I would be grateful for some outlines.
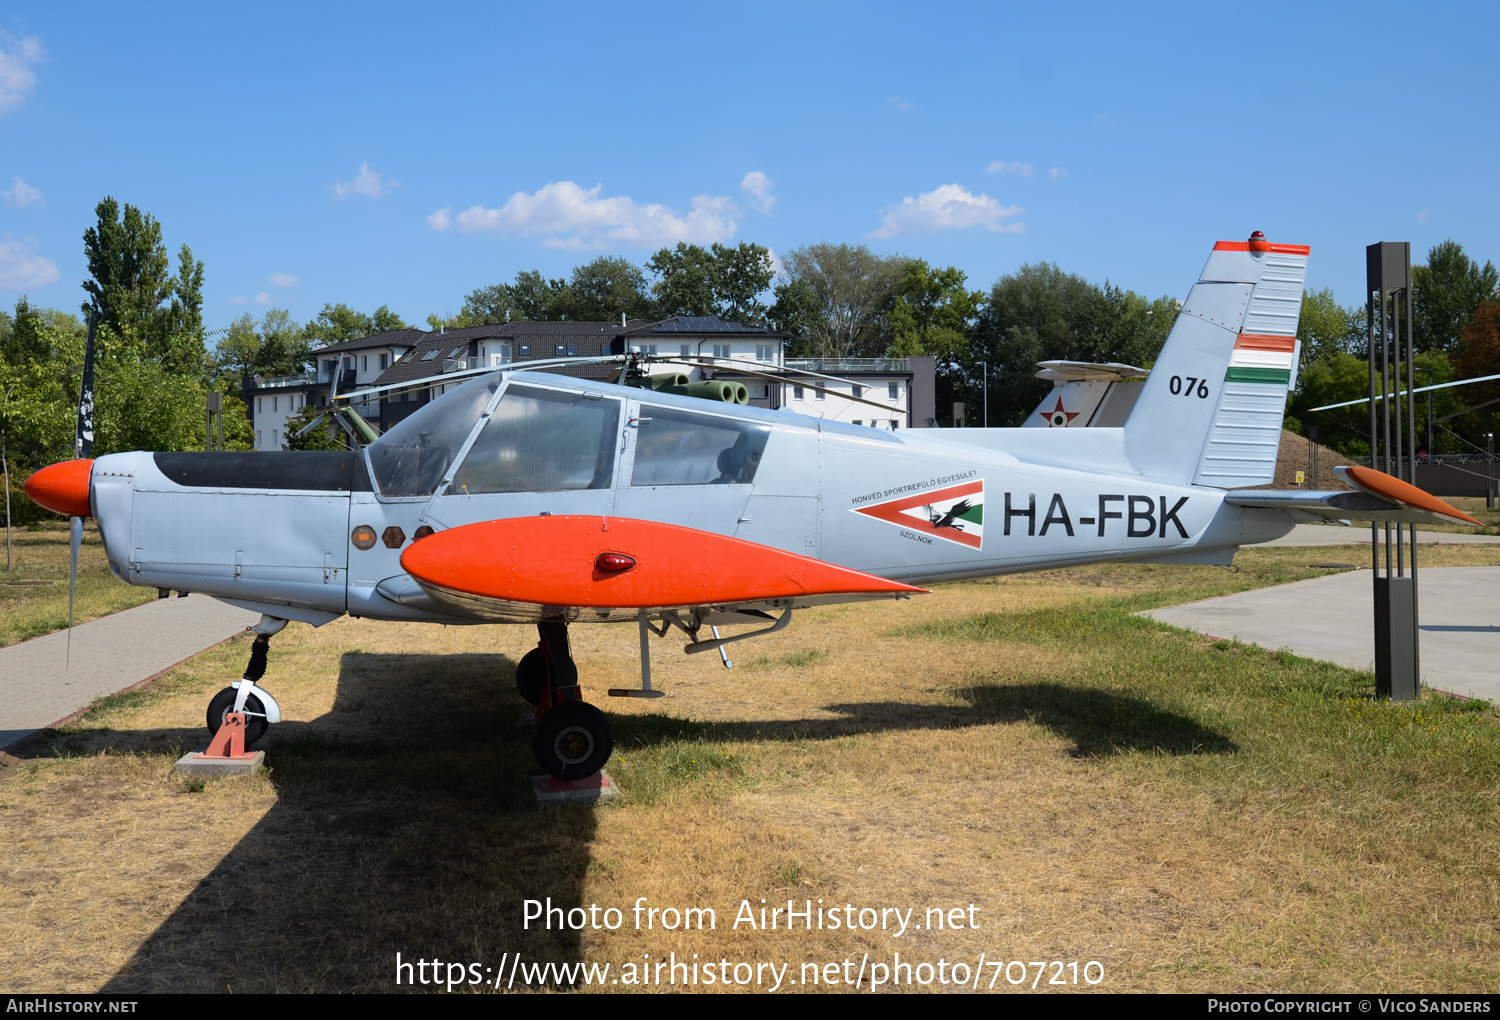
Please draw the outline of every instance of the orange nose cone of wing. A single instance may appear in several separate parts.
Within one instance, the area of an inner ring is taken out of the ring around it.
[[[89,489],[92,459],[78,459],[53,464],[34,473],[24,482],[24,490],[27,496],[38,504],[52,511],[69,516],[85,517],[90,516]]]

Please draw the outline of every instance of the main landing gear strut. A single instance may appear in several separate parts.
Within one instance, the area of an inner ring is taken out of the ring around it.
[[[280,722],[281,716],[279,706],[268,692],[255,684],[266,672],[268,650],[270,637],[286,627],[287,620],[264,615],[255,627],[256,636],[252,645],[250,660],[243,678],[222,690],[210,701],[207,711],[206,723],[211,736],[215,735],[229,713],[242,713],[246,719],[245,746],[249,747],[265,735],[270,723]]]
[[[537,707],[537,723],[533,741],[533,753],[540,766],[555,778],[565,780],[581,779],[600,771],[612,753],[614,738],[608,719],[598,708],[583,701],[576,666],[570,652],[567,624],[562,622],[538,623],[539,645],[522,657],[516,668],[517,690],[527,702]]]

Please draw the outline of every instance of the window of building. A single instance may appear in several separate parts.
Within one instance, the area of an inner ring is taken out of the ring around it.
[[[775,350],[774,345],[756,345],[756,361],[769,362],[774,361],[775,357]]]
[[[530,358],[530,344],[519,344],[519,357],[524,358]]]
[[[682,357],[688,357],[691,353],[691,345],[687,344],[681,344],[679,355]]]
[[[858,384],[852,384],[852,395],[856,398],[861,398],[863,395],[864,387]]]
[[[262,433],[259,429],[256,432],[256,445],[261,447],[262,443]]]
[[[899,419],[890,419],[890,426],[892,431],[899,429]]]
[[[577,356],[577,344],[555,344],[555,357],[572,357]]]
[[[447,357],[451,359],[458,358],[466,353],[467,348],[461,346],[453,349],[451,353]]]
[[[816,399],[821,400],[826,399],[826,394],[824,389],[819,389],[815,390]]]
[[[383,371],[389,367],[389,355],[386,353],[382,353],[378,355],[378,363],[379,369]]]
[[[525,385],[512,385],[505,393],[456,474],[450,492],[463,494],[601,489],[611,487],[620,411],[619,401],[588,399],[579,394],[559,392]]]
[[[279,434],[278,430],[272,430],[272,446],[279,446]]]
[[[273,395],[273,413],[279,411],[279,398],[277,395]]]
[[[262,413],[263,409],[262,403],[263,399],[262,397],[256,397],[256,414]]]
[[[864,424],[862,419],[856,419],[851,423],[856,426],[861,426]]]
[[[369,360],[368,355],[361,355],[361,371],[368,371],[368,362]]]
[[[793,386],[793,398],[799,400],[804,399],[804,388],[801,386]]]
[[[752,483],[770,433],[770,425],[682,411],[672,408],[642,405],[631,481],[632,486]]]
[[[898,399],[898,383],[894,381],[888,383],[888,399],[894,400]]]
[[[641,345],[641,353],[652,356],[657,356],[658,346],[655,344],[650,344],[646,345]]]
[[[439,351],[436,349],[431,349],[420,360],[424,362],[432,360],[438,355]]]
[[[717,344],[713,346],[713,357],[727,359],[731,357],[731,346],[727,344],[721,345]]]

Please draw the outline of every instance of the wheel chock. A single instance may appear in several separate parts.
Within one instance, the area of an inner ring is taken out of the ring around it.
[[[245,744],[246,716],[241,713],[233,712],[226,715],[223,722],[205,751],[196,755],[198,759],[246,760],[252,758],[254,754],[246,751]]]
[[[245,747],[246,716],[241,713],[229,713],[215,734],[211,744],[199,751],[189,751],[176,762],[174,768],[179,773],[209,777],[239,775],[254,775],[264,764],[265,754],[263,750],[247,751]]]

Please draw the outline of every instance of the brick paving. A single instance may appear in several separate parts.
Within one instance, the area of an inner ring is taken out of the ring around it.
[[[70,666],[65,668],[68,632],[59,631],[0,649],[0,751],[9,748],[38,731],[80,712],[97,698],[113,694],[142,682],[257,623],[260,615],[202,595],[165,599],[129,609],[74,627]],[[225,677],[226,684],[237,677]]]

